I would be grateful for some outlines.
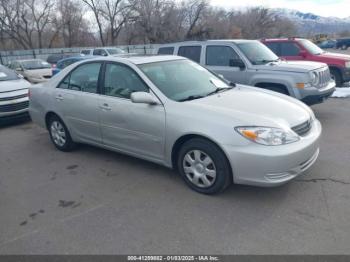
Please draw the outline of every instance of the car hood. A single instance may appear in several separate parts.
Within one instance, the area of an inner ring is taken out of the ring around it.
[[[25,89],[29,88],[31,84],[27,81],[23,79],[17,79],[19,80],[1,81],[0,82],[0,93],[5,92],[9,92],[18,90]]]
[[[338,61],[342,61],[347,62],[345,61],[350,61],[350,55],[343,54],[337,53],[326,52],[317,56],[327,59],[333,59]]]
[[[200,99],[194,100],[187,102],[191,107],[195,107],[202,112],[209,112],[207,113],[225,115],[230,118],[237,120],[238,124],[249,125],[254,125],[278,127],[292,127],[300,124],[308,120],[313,117],[313,113],[311,109],[301,102],[293,98],[274,92],[246,86],[239,85],[234,89]]]
[[[52,69],[50,68],[46,68],[44,69],[25,70],[24,73],[24,74],[28,76],[41,76],[52,75]]]
[[[326,66],[326,64],[321,63],[317,62],[303,61],[280,61],[278,62],[274,62],[264,65],[260,65],[256,66],[256,69],[266,70],[277,71],[281,71],[294,72],[303,73],[319,69]]]

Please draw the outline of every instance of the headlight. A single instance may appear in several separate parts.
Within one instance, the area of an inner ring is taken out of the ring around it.
[[[317,86],[319,82],[319,77],[317,73],[315,72],[311,72],[310,75],[310,82],[312,86]]]
[[[346,61],[348,62],[345,62],[345,66],[346,68],[350,68],[350,61]]]
[[[291,130],[285,130],[280,128],[266,127],[256,127],[236,127],[235,130],[247,139],[259,144],[271,146],[283,145],[295,142],[299,140],[299,136]]]

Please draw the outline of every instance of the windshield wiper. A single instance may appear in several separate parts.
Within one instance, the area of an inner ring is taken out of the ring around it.
[[[213,91],[207,94],[206,96],[208,96],[219,93],[225,91],[229,90],[234,88],[234,86],[229,86],[231,87],[217,88]]]
[[[202,98],[205,96],[199,95],[192,95],[190,96],[189,96],[185,98],[178,100],[180,102],[189,101]]]

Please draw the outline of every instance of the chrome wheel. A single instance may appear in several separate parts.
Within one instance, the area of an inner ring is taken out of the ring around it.
[[[52,138],[55,144],[61,147],[62,147],[65,145],[66,141],[66,134],[65,130],[63,126],[60,122],[56,121],[52,121],[50,129]]]
[[[212,159],[205,153],[199,150],[193,150],[185,154],[183,161],[183,169],[185,174],[189,181],[195,185],[195,186],[203,188],[207,188],[211,186],[215,183],[216,177],[216,168],[214,163]]]

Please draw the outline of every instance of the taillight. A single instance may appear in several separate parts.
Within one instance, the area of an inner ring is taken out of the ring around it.
[[[56,68],[56,64],[52,64],[52,68]]]

